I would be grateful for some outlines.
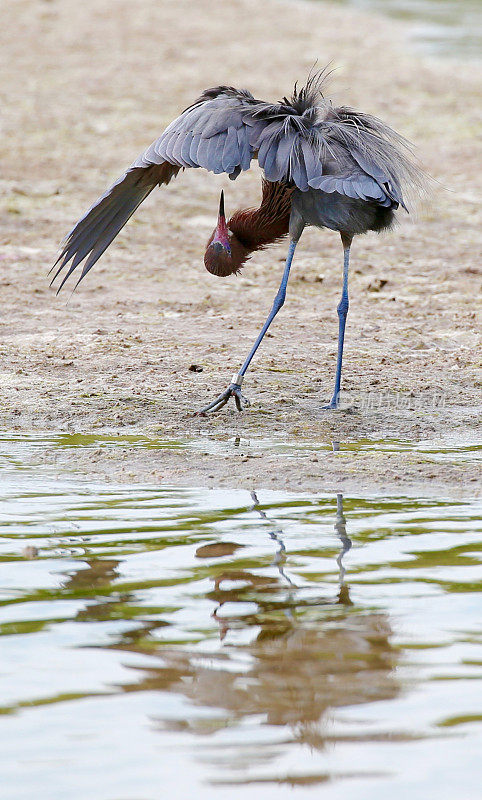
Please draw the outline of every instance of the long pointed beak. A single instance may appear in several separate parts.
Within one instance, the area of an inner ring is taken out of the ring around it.
[[[218,225],[223,222],[225,223],[225,219],[224,198],[224,190],[222,190],[221,193],[220,198],[220,202],[218,220]]]
[[[221,244],[224,250],[230,255],[231,251],[229,240],[229,232],[225,217],[224,198],[224,190],[221,191],[218,220],[216,229],[212,244]]]

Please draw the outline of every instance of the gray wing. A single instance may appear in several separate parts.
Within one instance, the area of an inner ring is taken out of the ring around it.
[[[420,173],[408,156],[409,144],[393,130],[375,117],[347,108],[334,108],[322,98],[317,106],[306,101],[300,105],[294,97],[295,103],[273,105],[261,104],[243,119],[251,130],[250,143],[268,180],[288,182],[303,191],[313,188],[329,193],[335,192],[351,197],[389,207],[405,206],[400,185],[416,186],[420,179]]]
[[[313,182],[322,176],[323,168],[319,153],[316,148],[311,127],[303,114],[298,116],[293,108],[279,104],[253,110],[249,115],[245,115],[244,120],[250,131],[249,141],[267,180],[273,182],[281,182],[296,186],[302,191],[307,191]]]
[[[223,172],[229,174],[249,169],[253,154],[243,117],[257,102],[249,93],[219,86],[220,94],[210,99],[204,99],[208,92],[196,103],[184,111],[145,152],[132,167],[141,167],[168,162],[181,168],[204,168],[216,174]]]
[[[386,190],[373,174],[367,171],[361,155],[358,162],[346,146],[327,135],[321,137],[316,131],[288,130],[284,127],[281,131],[270,133],[269,125],[265,131],[261,132],[253,144],[256,150],[259,163],[264,170],[267,180],[287,182],[304,192],[311,188],[319,189],[327,193],[333,192],[386,206],[393,204]]]
[[[360,154],[360,164],[356,159],[352,151],[343,144],[333,139],[327,139],[323,148],[324,152],[322,157],[323,169],[323,174],[309,181],[310,188],[318,189],[326,193],[338,193],[354,199],[358,199],[367,202],[372,202],[382,206],[389,207],[393,205],[393,201],[384,185],[389,180],[378,172],[379,180],[364,167],[365,161]]]
[[[363,199],[374,200],[380,205],[396,207],[400,205],[407,211],[402,191],[402,185],[410,192],[420,193],[423,183],[423,175],[412,159],[411,145],[406,139],[376,117],[345,107],[331,109],[325,120],[318,125],[319,135],[326,146],[340,154],[340,174],[337,178],[347,181],[344,193],[352,197],[357,196]],[[326,191],[332,183],[322,181],[313,185]]]
[[[248,170],[254,153],[248,137],[250,130],[242,119],[258,102],[246,91],[238,91],[229,87],[219,87],[204,93],[198,101],[183,112],[164,132],[90,208],[64,240],[62,251],[53,268],[58,267],[51,282],[68,266],[57,292],[80,263],[85,260],[77,285],[94,265],[135,211],[155,187],[166,184],[183,168],[204,168],[215,173],[225,172],[234,178],[243,170]]]

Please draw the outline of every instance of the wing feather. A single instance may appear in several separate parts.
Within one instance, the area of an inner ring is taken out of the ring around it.
[[[279,171],[276,162],[279,141],[277,135],[275,134],[269,138],[265,138],[260,145],[258,152],[258,162],[261,168],[265,171],[265,176],[269,179],[267,180],[275,181],[279,180]]]
[[[291,166],[290,168],[293,182],[295,182],[302,192],[307,191],[309,188],[307,172],[305,163],[303,153],[297,142],[297,146],[291,151]]]
[[[201,138],[198,149],[197,155],[197,159],[199,166],[204,168],[209,169],[208,164],[208,151],[210,140],[202,137]]]
[[[240,154],[238,144],[237,132],[235,126],[230,126],[225,137],[225,142],[222,157],[222,165],[225,172],[229,174],[234,170],[234,168],[240,164]]]
[[[239,165],[241,170],[245,171],[249,169],[250,164],[253,154],[252,150],[250,146],[248,137],[246,135],[246,129],[243,127],[237,127],[237,134],[239,154],[240,163]]]
[[[199,167],[199,162],[197,156],[199,146],[201,139],[201,134],[194,134],[190,145],[189,156],[192,161]]]
[[[193,142],[194,136],[192,135],[189,137],[185,137],[180,151],[181,159],[184,165],[188,167],[194,168],[198,167],[197,163],[191,158],[191,147]]]
[[[214,162],[216,166],[213,170],[214,174],[219,174],[225,171],[223,167],[223,155],[227,134],[223,132],[219,134],[215,137],[216,146],[214,156]]]
[[[189,138],[182,133],[179,133],[177,137],[174,141],[172,149],[172,160],[177,164],[181,166],[190,166],[182,158],[182,149],[187,138],[190,143],[190,135]]]
[[[277,151],[277,147],[274,140],[265,139],[261,149],[258,153],[258,160],[261,158],[265,176],[269,181],[275,182],[279,180],[279,170],[276,163]]]

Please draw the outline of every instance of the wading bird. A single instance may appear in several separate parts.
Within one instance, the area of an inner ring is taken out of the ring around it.
[[[337,309],[339,320],[338,348],[334,392],[327,408],[334,409],[339,404],[344,337],[348,306],[348,281],[350,246],[355,235],[390,228],[397,207],[406,208],[402,191],[421,186],[421,173],[411,159],[409,143],[379,119],[346,107],[335,107],[322,93],[325,71],[311,75],[302,89],[295,86],[292,96],[277,103],[256,100],[249,91],[223,85],[204,91],[197,101],[187,108],[86,213],[67,236],[61,253],[54,267],[60,263],[52,282],[63,269],[68,268],[58,290],[80,263],[84,262],[78,283],[89,271],[138,207],[155,187],[167,184],[181,169],[202,167],[215,174],[226,173],[233,180],[256,159],[264,173],[260,208],[238,211],[226,222],[222,191],[217,225],[207,244],[203,263],[211,274],[222,277],[239,272],[251,254],[289,234],[289,247],[280,286],[267,320],[241,368],[224,392],[200,412],[219,411],[233,396],[238,410],[250,404],[240,391],[246,371],[270,324],[284,303],[291,264],[297,244],[306,225],[339,231],[344,251],[342,295]]]

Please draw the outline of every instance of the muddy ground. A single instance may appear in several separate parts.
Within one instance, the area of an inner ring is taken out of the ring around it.
[[[1,61],[2,147],[0,249],[2,308],[0,327],[1,374],[0,427],[7,431],[140,433],[155,438],[214,437],[221,445],[236,436],[248,441],[267,440],[264,448],[220,446],[218,450],[153,450],[130,447],[67,450],[55,461],[106,479],[149,480],[190,485],[262,486],[291,489],[413,492],[432,495],[476,493],[481,472],[457,451],[441,462],[415,451],[316,452],[317,443],[392,440],[430,440],[440,447],[481,444],[480,317],[481,266],[479,81],[477,63],[422,58],[410,48],[403,25],[323,3],[231,0],[223,3],[145,0],[111,3],[19,0],[2,8]],[[214,223],[220,188],[225,187],[228,211],[257,203],[260,177],[256,167],[235,182],[194,169],[152,195],[71,298],[69,290],[55,297],[45,276],[61,239],[84,210],[203,88],[221,83],[248,87],[256,96],[274,100],[289,92],[295,79],[303,79],[316,59],[339,66],[328,86],[335,103],[348,104],[382,116],[417,144],[418,157],[435,181],[430,202],[388,235],[359,237],[352,250],[351,299],[344,370],[345,408],[332,414],[320,409],[331,396],[336,352],[337,308],[341,279],[341,247],[336,233],[306,230],[298,249],[287,301],[254,361],[243,388],[253,405],[241,415],[228,406],[218,416],[201,418],[192,413],[219,393],[237,371],[266,316],[279,283],[286,243],[254,256],[240,276],[222,280],[206,273],[201,256]],[[270,449],[269,439],[301,446],[297,459]]]

